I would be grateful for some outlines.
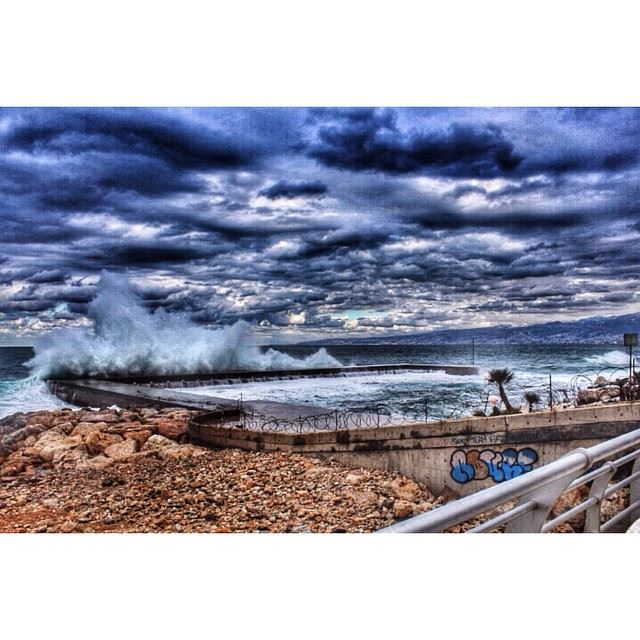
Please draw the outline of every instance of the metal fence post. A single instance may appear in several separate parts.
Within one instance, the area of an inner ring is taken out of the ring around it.
[[[629,486],[629,503],[630,505],[639,500],[640,500],[640,478],[633,479]],[[631,510],[629,514],[629,525],[633,524],[636,520],[640,518],[640,506]],[[632,468],[631,474],[633,474],[640,471],[640,458],[637,457]]]
[[[573,480],[581,474],[581,470],[574,473],[554,481],[540,488],[534,490],[522,496],[517,502],[515,506],[531,501],[536,502],[536,507],[532,510],[524,513],[508,523],[505,529],[505,533],[540,533],[550,512],[558,498],[559,498]]]
[[[587,509],[584,528],[584,533],[600,533],[600,525],[601,502],[610,481],[617,469],[611,462],[607,462],[602,466],[609,467],[609,471],[604,475],[599,477],[594,480],[589,494],[589,498],[595,498],[598,502]]]
[[[506,525],[505,532],[510,533],[540,533],[551,510],[558,499],[571,483],[584,472],[584,467],[562,476],[543,486],[535,489],[521,496],[515,506],[531,501],[536,503],[535,509],[522,514]],[[592,462],[591,456],[583,447],[571,453],[580,453],[585,456],[587,463],[587,468],[591,466]]]

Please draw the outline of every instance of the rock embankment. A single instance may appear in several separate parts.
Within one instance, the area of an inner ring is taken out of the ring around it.
[[[322,461],[297,454],[208,449],[188,444],[187,425],[191,412],[181,409],[142,409],[135,411],[104,409],[98,411],[61,409],[54,411],[15,415],[0,421],[0,532],[9,532],[323,532],[368,532],[441,504],[425,487],[391,472],[349,469],[333,461]]]

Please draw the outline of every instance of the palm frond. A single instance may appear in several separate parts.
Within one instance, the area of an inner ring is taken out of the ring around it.
[[[506,384],[512,381],[514,377],[514,372],[506,368],[502,369],[493,369],[489,371],[487,377],[487,381],[491,383],[502,384]]]

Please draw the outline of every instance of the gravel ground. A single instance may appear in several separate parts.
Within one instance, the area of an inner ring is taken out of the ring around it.
[[[102,411],[97,412],[60,410],[13,416],[0,422],[0,532],[369,532],[443,503],[422,486],[402,476],[386,472],[347,468],[337,463],[288,453],[247,452],[233,449],[211,450],[186,443],[187,410]]]

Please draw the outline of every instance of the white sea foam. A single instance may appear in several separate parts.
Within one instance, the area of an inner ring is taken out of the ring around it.
[[[265,400],[332,407],[342,403],[365,404],[375,401],[391,401],[399,395],[416,397],[439,385],[455,388],[464,385],[482,384],[482,379],[478,376],[463,376],[449,375],[440,371],[427,372],[369,373],[336,377],[327,377],[299,378],[291,380],[270,380],[237,384],[227,384],[181,389],[181,392],[202,396],[209,396],[233,399],[256,400]]]
[[[183,313],[167,313],[162,309],[152,312],[144,308],[126,280],[104,272],[99,282],[97,297],[89,304],[88,315],[93,322],[92,329],[73,328],[55,331],[37,340],[34,346],[36,354],[29,364],[36,377],[130,374],[166,374],[223,371],[237,369],[276,369],[341,366],[340,362],[321,349],[306,358],[298,359],[273,349],[262,352],[253,342],[251,326],[242,320],[231,326],[213,330],[196,325]]]
[[[590,365],[598,367],[618,367],[625,368],[629,366],[629,354],[620,350],[613,350],[606,353],[587,357],[585,359]]]
[[[39,377],[31,376],[27,378],[14,381],[7,381],[0,383],[0,418],[4,417],[19,411],[24,412],[54,409],[58,407],[70,406],[49,392],[45,383]]]

